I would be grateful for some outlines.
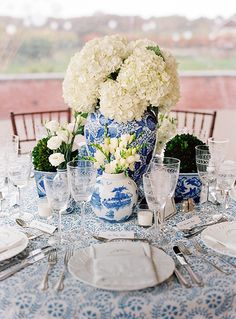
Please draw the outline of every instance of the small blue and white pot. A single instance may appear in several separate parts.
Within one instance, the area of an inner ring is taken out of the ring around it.
[[[93,156],[96,150],[91,144],[96,143],[103,143],[106,130],[109,137],[114,138],[118,138],[124,134],[136,134],[137,138],[132,144],[134,146],[142,146],[140,152],[140,161],[135,164],[135,170],[129,172],[129,176],[135,181],[138,186],[142,183],[142,175],[145,173],[152,158],[154,149],[155,148],[157,127],[157,119],[155,114],[150,111],[146,111],[140,121],[133,120],[126,123],[119,123],[112,119],[106,118],[102,115],[100,111],[96,111],[89,114],[84,128],[87,146],[89,155]]]
[[[194,203],[199,203],[201,191],[202,183],[197,173],[181,173],[180,172],[175,191],[175,202],[178,203],[184,200],[186,200],[191,198],[196,202]]]
[[[54,178],[57,172],[52,172],[42,171],[34,170],[34,176],[36,184],[38,194],[39,198],[45,197],[46,195],[46,193],[44,185],[44,179],[43,181],[44,176],[51,176],[52,180]]]
[[[103,175],[99,176],[96,183],[94,191],[91,198],[91,205],[96,215],[100,218],[113,223],[126,221],[132,213],[137,203],[138,194],[136,185],[134,181],[123,173],[117,174],[111,174],[103,173]]]

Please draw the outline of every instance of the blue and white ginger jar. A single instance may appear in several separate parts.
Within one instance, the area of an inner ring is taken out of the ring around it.
[[[197,173],[181,173],[180,172],[175,191],[175,202],[178,203],[184,200],[186,200],[191,198],[196,202],[194,203],[199,203],[200,199],[202,183]]]
[[[152,112],[149,111],[145,112],[141,120],[139,121],[134,120],[126,123],[119,123],[114,120],[106,118],[102,115],[100,111],[96,111],[88,115],[87,121],[85,125],[85,134],[87,146],[88,151],[89,155],[93,156],[96,150],[91,144],[94,143],[103,143],[105,133],[105,129],[107,129],[108,136],[112,138],[118,138],[124,134],[131,134],[136,133],[137,139],[131,144],[134,146],[142,146],[142,148],[139,152],[140,156],[140,162],[135,163],[135,170],[129,172],[129,176],[135,181],[138,186],[142,183],[142,175],[145,173],[152,158],[155,145],[156,141],[157,121],[156,115]]]
[[[134,181],[123,173],[117,174],[111,174],[103,173],[103,175],[99,176],[96,183],[94,191],[91,198],[91,205],[96,215],[100,218],[113,223],[118,222],[124,222],[129,218],[133,211],[137,203],[138,194],[136,185]]]

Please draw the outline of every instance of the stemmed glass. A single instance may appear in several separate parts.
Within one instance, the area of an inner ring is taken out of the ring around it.
[[[64,238],[62,236],[61,221],[61,217],[62,213],[67,207],[69,199],[70,194],[68,185],[67,172],[65,171],[58,171],[55,177],[51,175],[44,176],[44,183],[46,194],[48,201],[49,204],[51,208],[54,212],[58,213],[58,238],[53,237],[55,238],[52,240],[48,242],[51,244],[61,244],[62,242],[66,242]]]
[[[85,234],[84,230],[85,208],[86,204],[90,199],[92,195],[96,181],[97,170],[95,168],[92,161],[86,160],[79,160],[77,161],[72,161],[67,164],[68,178],[70,191],[72,196],[75,201],[80,203],[81,213],[81,226],[80,224],[81,229],[80,234],[83,235]]]
[[[144,186],[144,190],[147,202],[149,207],[154,213],[154,230],[157,235],[158,222],[159,222],[162,239],[163,242],[167,240],[164,233],[165,231],[164,227],[165,213],[165,207],[167,200],[173,196],[177,182],[179,174],[180,164],[180,160],[175,158],[165,157],[154,157],[154,158],[150,166],[149,170],[143,177]]]
[[[219,168],[217,182],[218,188],[224,192],[223,209],[223,213],[226,213],[227,205],[227,200],[229,196],[230,191],[233,187],[236,177],[236,162],[234,161],[226,160],[228,161],[224,161],[222,165]]]
[[[30,176],[32,165],[31,161],[31,157],[28,153],[27,155],[15,155],[10,158],[8,165],[8,177],[12,184],[17,187],[19,199],[18,209],[19,207],[19,213],[12,215],[16,218],[21,218],[27,221],[31,219],[33,215],[29,213],[22,212],[21,207],[21,190],[28,184]]]
[[[212,157],[208,145],[199,145],[195,147],[196,153],[196,163],[198,174],[204,186],[205,184],[207,188],[206,205],[208,205],[209,203],[213,203],[209,200],[209,193],[210,187],[216,180],[217,176],[215,163],[212,161]]]
[[[223,162],[225,158],[226,155],[229,142],[229,139],[223,138],[225,139],[218,139],[211,137],[212,138],[208,138],[208,142],[209,150],[211,155],[211,159],[214,164],[216,166],[216,170],[217,172],[220,166]]]

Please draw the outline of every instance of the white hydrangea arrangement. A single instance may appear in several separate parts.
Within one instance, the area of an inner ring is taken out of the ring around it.
[[[96,149],[96,153],[95,151],[94,157],[89,157],[90,160],[94,161],[94,166],[98,169],[100,169],[106,173],[112,174],[116,174],[129,171],[128,170],[134,171],[136,161],[137,162],[140,161],[140,156],[138,153],[139,147],[134,147],[130,145],[136,138],[135,134],[129,135],[131,134],[125,134],[118,138],[113,138],[105,137],[103,144],[92,144]]]
[[[48,137],[47,145],[48,149],[52,150],[53,152],[48,159],[51,165],[58,168],[66,168],[66,164],[75,158],[77,154],[76,150],[77,151],[81,144],[85,143],[85,139],[81,131],[82,130],[86,120],[85,115],[82,115],[76,112],[74,117],[74,121],[70,123],[65,123],[61,125],[55,120],[49,121],[45,123],[45,127],[47,131]]]
[[[174,57],[169,52],[159,48],[156,43],[145,39],[141,40],[128,42],[126,38],[118,35],[113,35],[92,40],[86,43],[82,50],[76,54],[71,60],[67,70],[63,84],[63,96],[66,103],[75,110],[79,112],[91,112],[98,108],[105,117],[116,120],[118,122],[125,122],[133,120],[140,120],[145,112],[149,107],[158,108],[159,113],[167,113],[178,101],[180,96],[179,91],[179,83],[177,71],[177,64]]]
[[[173,119],[169,114],[159,114],[158,119],[158,137],[156,147],[156,153],[160,155],[162,154],[165,148],[166,144],[172,137],[176,135],[177,129],[177,121],[174,117]]]

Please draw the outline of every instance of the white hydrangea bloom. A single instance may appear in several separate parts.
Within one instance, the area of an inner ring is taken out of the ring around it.
[[[124,122],[141,119],[148,106],[152,105],[160,108],[160,112],[164,112],[177,103],[179,96],[179,86],[176,62],[174,58],[169,52],[161,50],[161,56],[146,47],[156,47],[156,43],[147,39],[138,40],[128,43],[126,38],[116,35],[95,39],[87,42],[83,49],[72,58],[67,70],[63,85],[63,96],[66,103],[77,111],[82,112],[89,112],[94,111],[96,107],[100,107],[101,113],[106,117],[114,119],[118,122]],[[111,74],[117,72],[118,74],[117,79],[111,79]]]

